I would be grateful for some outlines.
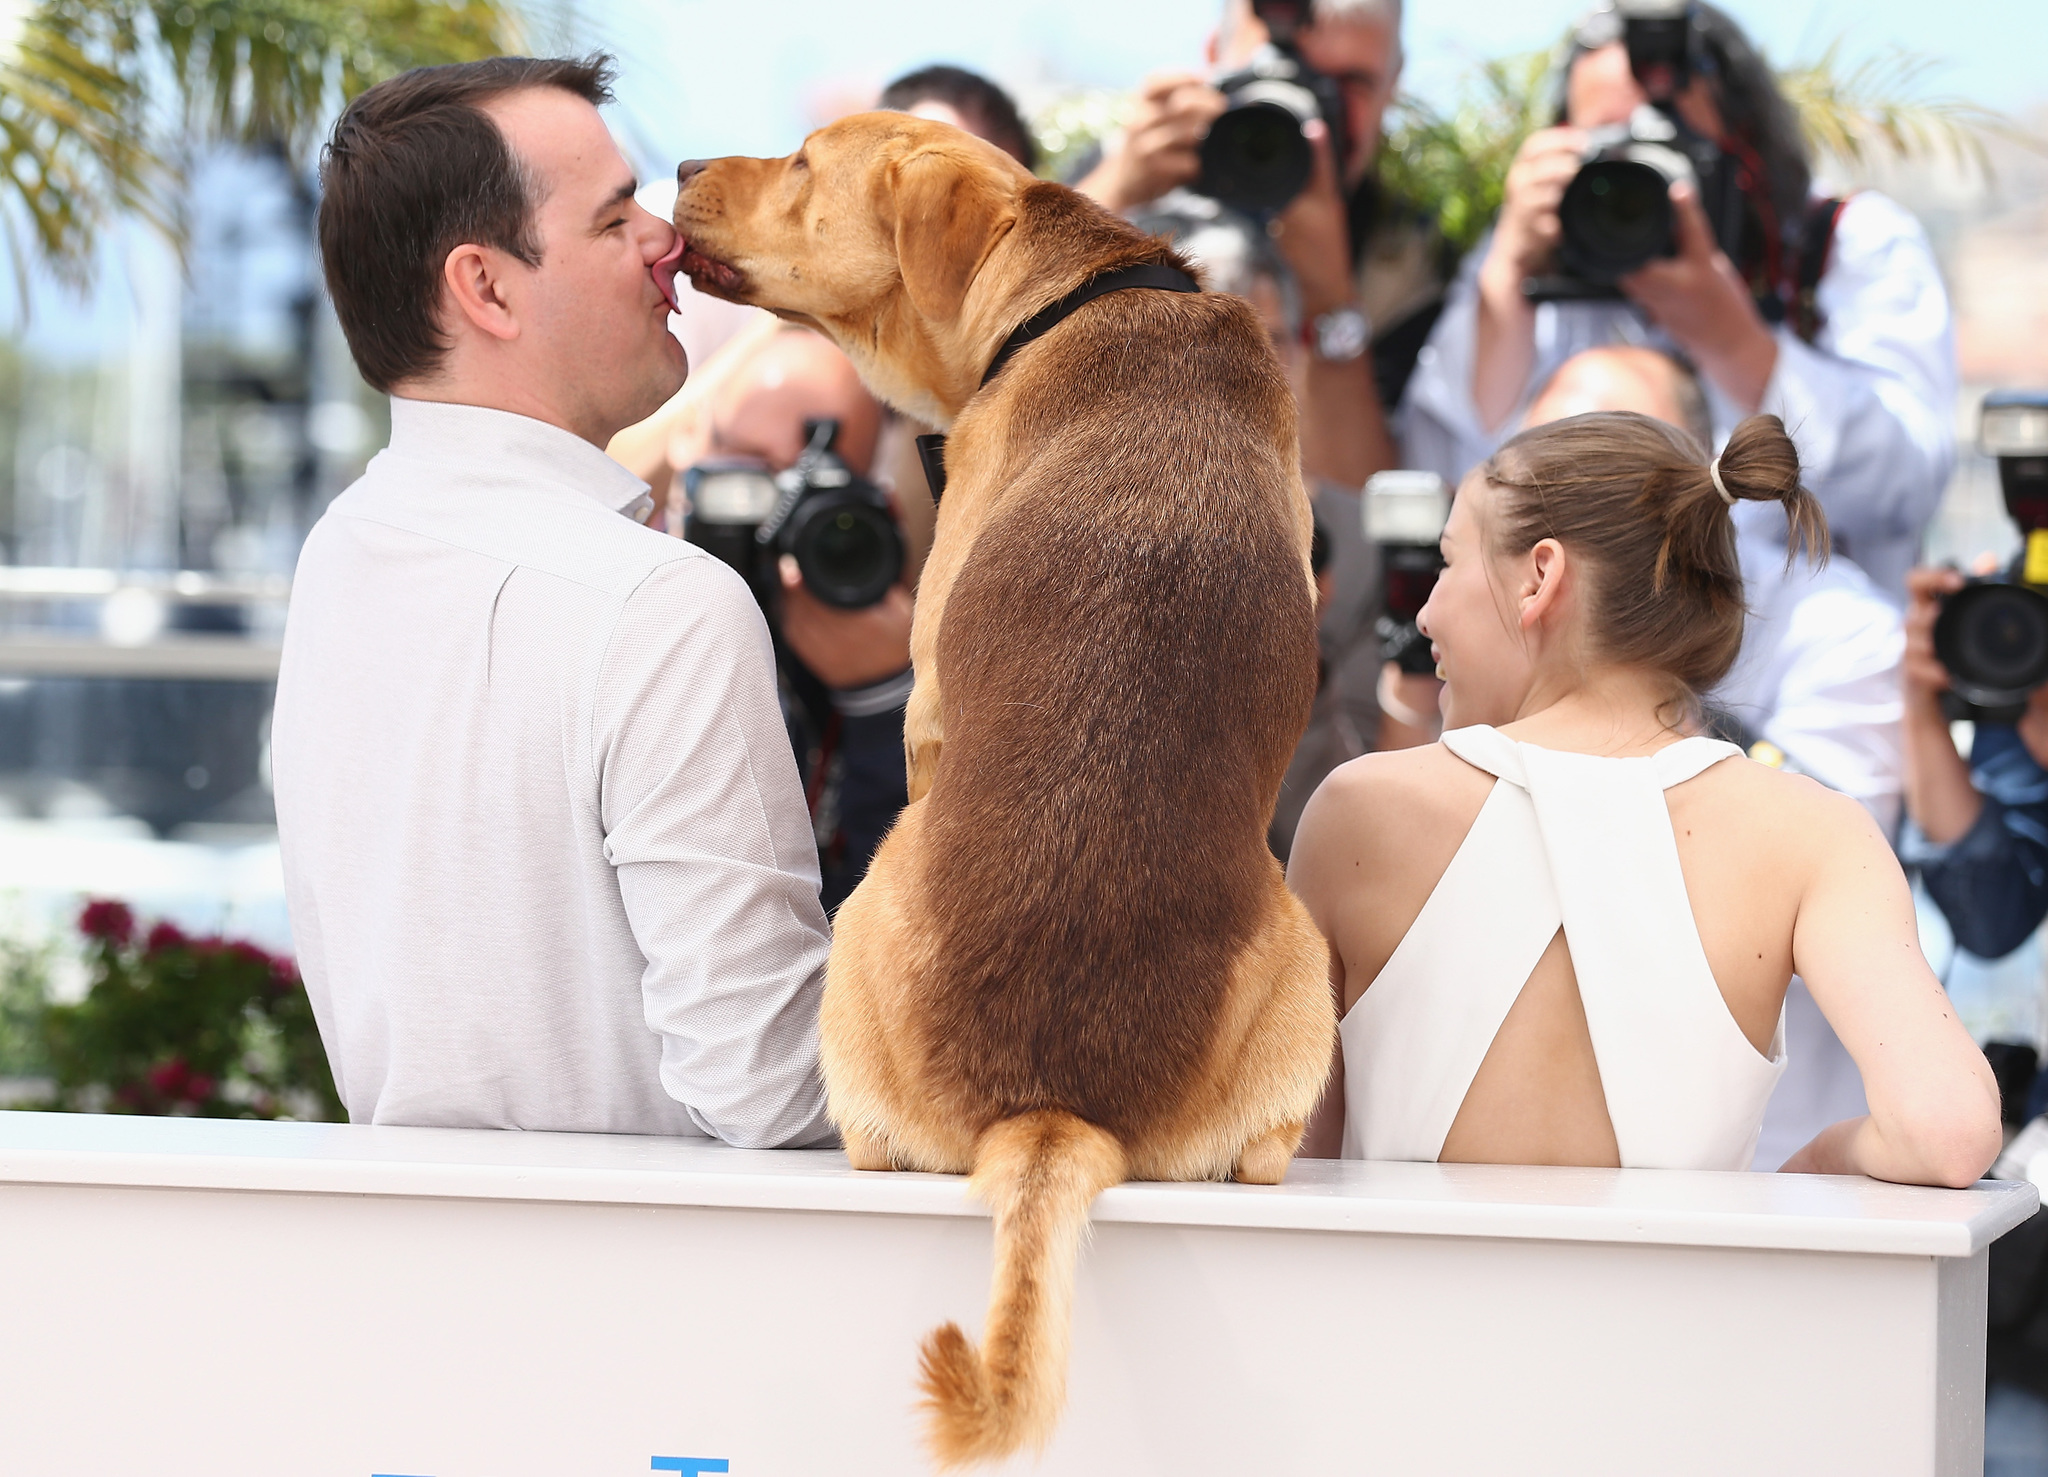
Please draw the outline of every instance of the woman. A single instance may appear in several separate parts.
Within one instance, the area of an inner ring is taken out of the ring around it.
[[[1332,943],[1332,980],[1343,1022],[1338,1070],[1302,1152],[1345,1157],[1746,1170],[1766,1102],[1784,1062],[1781,1013],[1790,975],[1800,973],[1862,1072],[1871,1114],[1827,1128],[1783,1167],[1957,1187],[1974,1182],[2001,1148],[1995,1080],[1920,955],[1907,885],[1883,836],[1859,805],[1810,781],[1742,760],[1734,746],[1692,736],[1698,696],[1729,669],[1745,620],[1730,510],[1740,501],[1782,502],[1794,541],[1824,549],[1825,520],[1800,482],[1796,452],[1775,416],[1744,421],[1711,466],[1687,434],[1637,414],[1596,414],[1554,423],[1517,436],[1461,486],[1442,542],[1447,565],[1421,617],[1445,682],[1446,735],[1437,745],[1361,758],[1334,773],[1310,803],[1297,838],[1291,880]]]

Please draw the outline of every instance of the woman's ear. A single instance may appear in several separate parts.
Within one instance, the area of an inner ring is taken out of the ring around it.
[[[1523,586],[1517,591],[1520,627],[1526,631],[1559,613],[1571,571],[1569,558],[1564,548],[1556,539],[1546,538],[1535,544],[1525,558]]]

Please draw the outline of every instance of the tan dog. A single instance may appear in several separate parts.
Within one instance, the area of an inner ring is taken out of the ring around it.
[[[906,741],[911,802],[838,917],[820,1028],[829,1106],[857,1168],[966,1172],[995,1213],[995,1284],[981,1353],[950,1323],[926,1341],[923,1372],[935,1455],[949,1463],[996,1457],[1050,1436],[1063,1400],[1074,1261],[1093,1196],[1125,1178],[1280,1180],[1326,1079],[1335,1028],[1325,945],[1266,846],[1266,828],[1317,682],[1308,503],[1298,471],[1295,406],[1259,319],[1237,297],[1134,289],[1103,295],[1021,350],[983,390],[982,375],[1013,328],[1098,273],[1140,262],[1183,263],[1164,245],[954,128],[891,112],[833,123],[790,158],[685,164],[674,220],[689,244],[682,265],[698,288],[818,327],[845,350],[878,395],[951,432],[935,542],[918,591]]]

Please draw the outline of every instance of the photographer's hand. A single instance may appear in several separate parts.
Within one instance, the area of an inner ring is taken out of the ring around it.
[[[1969,767],[1956,749],[1948,720],[1941,708],[1941,698],[1951,681],[1934,648],[1933,631],[1944,597],[1964,587],[1964,576],[1953,568],[1917,568],[1907,575],[1909,602],[1905,620],[1906,642],[1902,664],[1904,793],[1907,811],[1931,842],[1954,842],[1970,830],[1983,806],[1971,782]]]
[[[1142,86],[1134,112],[1122,130],[1105,140],[1103,159],[1074,187],[1111,211],[1122,211],[1154,199],[1173,188],[1191,183],[1199,173],[1199,147],[1211,124],[1227,107],[1222,93],[1193,74],[1167,74],[1149,78]]]
[[[1370,349],[1355,359],[1331,361],[1312,354],[1308,361],[1300,434],[1303,471],[1350,489],[1361,488],[1369,477],[1396,464],[1397,458],[1373,376]],[[1318,118],[1304,127],[1316,163],[1309,185],[1278,218],[1273,237],[1300,285],[1303,322],[1311,326],[1319,315],[1357,302],[1347,210],[1340,186],[1328,126]]]
[[[900,673],[911,665],[910,645],[913,605],[911,593],[904,585],[893,586],[879,603],[860,610],[839,609],[817,599],[804,585],[795,558],[784,555],[778,567],[782,589],[782,636],[800,661],[829,688],[844,690],[863,687]]]
[[[1472,392],[1481,423],[1490,430],[1501,425],[1521,401],[1535,364],[1534,309],[1521,292],[1524,279],[1548,269],[1559,235],[1558,206],[1580,166],[1587,136],[1581,130],[1560,126],[1533,133],[1520,147],[1505,180],[1503,204],[1478,280],[1479,299]]]
[[[1716,241],[1694,187],[1681,182],[1670,189],[1680,253],[1675,258],[1659,259],[1620,281],[1621,289],[1676,341],[1699,368],[1747,415],[1758,410],[1777,362],[1777,344],[1740,275]]]

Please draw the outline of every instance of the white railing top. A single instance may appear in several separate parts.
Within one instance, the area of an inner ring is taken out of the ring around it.
[[[958,1176],[857,1173],[838,1151],[751,1151],[685,1138],[0,1112],[0,1182],[384,1196],[724,1207],[946,1217],[986,1215]],[[1678,1245],[1948,1257],[1970,1256],[2033,1213],[2040,1200],[2031,1182],[1985,1182],[1967,1191],[1901,1186],[1858,1177],[1302,1160],[1279,1187],[1131,1182],[1102,1193],[1091,1212],[1097,1221],[1356,1233]]]

